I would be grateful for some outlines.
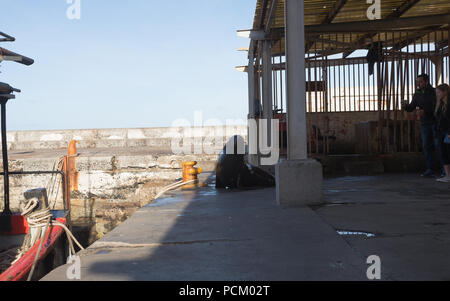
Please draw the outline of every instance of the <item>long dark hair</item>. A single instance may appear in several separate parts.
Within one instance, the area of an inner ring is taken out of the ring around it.
[[[450,94],[450,86],[446,84],[443,84],[439,86],[436,88],[445,94],[446,94],[446,97],[442,100],[443,104],[443,111],[446,112],[447,112],[449,100]],[[439,99],[437,100],[436,109],[436,113],[437,113],[441,105],[441,100]]]

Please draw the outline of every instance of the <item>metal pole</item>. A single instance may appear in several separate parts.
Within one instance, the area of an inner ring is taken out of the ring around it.
[[[271,42],[271,40],[263,41],[263,51],[262,55],[263,65],[263,86],[262,90],[263,106],[263,114],[264,122],[267,123],[267,135],[263,141],[267,141],[267,146],[271,146],[271,136],[272,134],[271,127],[273,116],[273,97],[272,64],[271,46]]]
[[[254,56],[252,52],[249,53],[248,75],[248,87],[249,107],[249,119],[253,119],[256,117],[255,110],[255,75],[254,60]]]
[[[9,99],[0,98],[1,106],[1,121],[2,143],[2,155],[3,159],[4,181],[4,211],[3,213],[8,215],[11,214],[10,208],[9,197],[9,172],[8,163],[7,142],[6,119],[6,104]]]

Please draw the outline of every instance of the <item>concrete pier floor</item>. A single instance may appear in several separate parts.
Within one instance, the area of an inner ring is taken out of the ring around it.
[[[326,179],[324,185],[325,205],[308,208],[281,208],[275,204],[275,189],[267,189],[243,191],[217,191],[211,186],[195,191],[178,191],[140,210],[129,219],[102,239],[81,253],[81,281],[100,280],[225,280],[366,280],[367,258],[374,254],[381,258],[382,280],[450,280],[450,185],[439,183],[432,179],[423,179],[414,174],[387,174],[373,177],[350,177]],[[62,266],[49,274],[43,280],[67,280],[66,273],[68,266]],[[339,235],[339,230],[348,235]]]

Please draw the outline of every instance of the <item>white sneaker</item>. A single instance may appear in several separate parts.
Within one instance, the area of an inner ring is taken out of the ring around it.
[[[438,182],[446,183],[450,183],[450,176],[447,176],[437,179]]]

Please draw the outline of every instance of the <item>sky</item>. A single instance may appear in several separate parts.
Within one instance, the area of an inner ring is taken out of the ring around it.
[[[160,127],[171,126],[177,119],[186,119],[193,122],[196,111],[202,112],[203,120],[216,119],[224,123],[228,120],[246,120],[248,104],[248,98],[246,74],[236,71],[234,67],[246,64],[246,53],[238,52],[238,48],[248,46],[249,40],[237,37],[236,30],[251,28],[256,0],[131,0],[127,1],[111,0],[81,0],[80,19],[68,19],[67,12],[71,5],[67,0],[0,0],[0,30],[17,38],[15,43],[0,43],[0,46],[35,59],[35,64],[29,67],[11,62],[1,62],[0,80],[22,90],[15,100],[9,101],[7,109],[7,120],[8,130],[32,130]]]

